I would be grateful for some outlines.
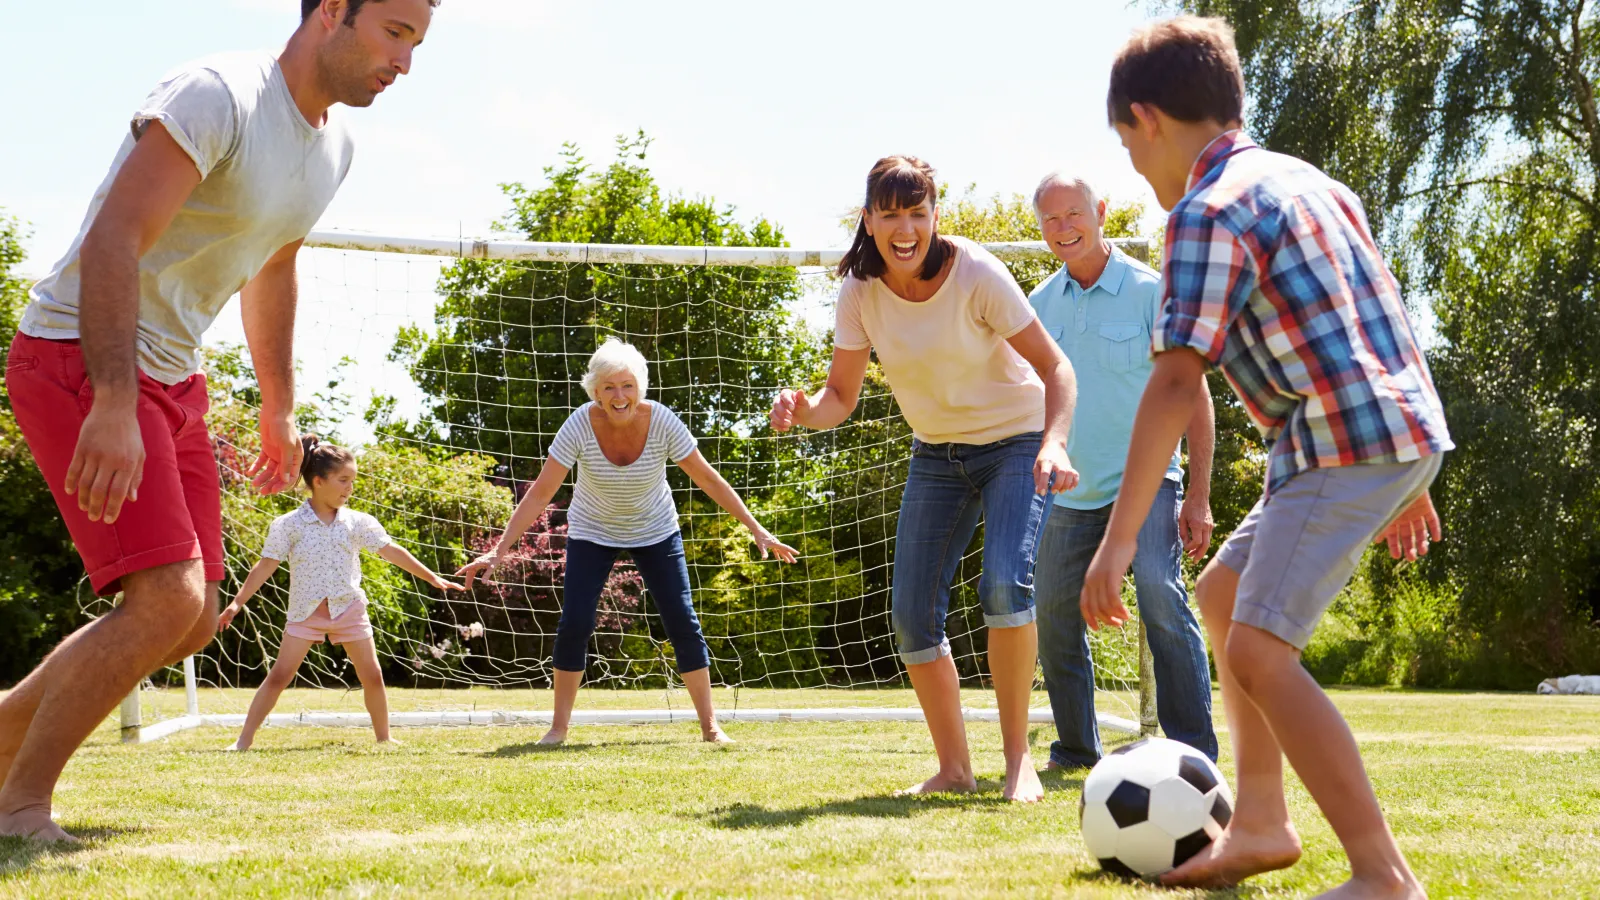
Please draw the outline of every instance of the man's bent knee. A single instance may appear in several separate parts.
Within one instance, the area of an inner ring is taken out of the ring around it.
[[[127,574],[122,580],[123,600],[119,607],[121,615],[135,617],[146,623],[152,636],[170,637],[168,648],[175,646],[187,637],[206,612],[208,593],[201,560],[188,560]],[[214,630],[216,614],[214,607],[210,612],[210,623]]]

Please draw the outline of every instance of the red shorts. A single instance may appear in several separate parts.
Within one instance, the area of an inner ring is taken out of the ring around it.
[[[78,505],[78,498],[64,493],[64,483],[92,397],[79,342],[36,338],[18,333],[10,347],[5,378],[15,417],[59,508],[96,593],[105,597],[119,592],[123,575],[190,559],[203,559],[206,581],[221,581],[225,576],[218,467],[204,420],[209,404],[205,375],[199,373],[173,386],[163,385],[140,372],[137,415],[147,456],[138,500],[125,503],[115,524],[91,521]]]

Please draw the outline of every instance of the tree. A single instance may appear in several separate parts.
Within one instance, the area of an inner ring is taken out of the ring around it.
[[[1448,536],[1417,569],[1433,591],[1452,598],[1428,616],[1430,639],[1373,668],[1399,680],[1525,689],[1550,674],[1600,665],[1600,394],[1600,286],[1596,280],[1596,236],[1600,221],[1600,128],[1595,82],[1600,75],[1600,22],[1588,0],[1379,0],[1282,3],[1275,0],[1192,0],[1188,9],[1226,17],[1235,27],[1249,94],[1249,130],[1264,146],[1309,160],[1356,190],[1412,305],[1432,307],[1439,333],[1429,356],[1456,443],[1435,489]],[[1381,653],[1379,636],[1406,626],[1387,599],[1411,590],[1391,564],[1370,556],[1371,599],[1352,616]]]
[[[0,684],[24,677],[51,647],[86,621],[78,604],[78,584],[85,574],[49,490],[38,469],[13,416],[6,382],[0,379]],[[27,283],[14,271],[24,260],[20,222],[0,214],[0,339],[8,345],[28,300]]]

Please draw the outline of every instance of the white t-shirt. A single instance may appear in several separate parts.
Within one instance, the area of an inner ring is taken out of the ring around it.
[[[677,463],[695,453],[697,441],[671,409],[647,400],[650,418],[645,446],[639,458],[627,466],[617,466],[603,455],[589,416],[594,403],[586,403],[571,414],[550,444],[549,457],[569,469],[576,469],[575,487],[568,515],[568,536],[607,546],[623,548],[642,547],[658,543],[679,530],[678,516],[665,475],[666,460]]]
[[[323,524],[308,501],[296,510],[279,517],[271,525],[261,553],[263,557],[287,562],[292,573],[287,622],[305,621],[326,598],[331,618],[336,618],[357,602],[365,602],[366,596],[361,587],[360,549],[375,553],[392,543],[383,526],[372,516],[345,508],[338,509],[333,523]]]
[[[313,128],[296,106],[273,54],[259,52],[221,55],[194,62],[164,77],[133,117],[131,130],[92,200],[78,236],[54,269],[32,288],[32,301],[20,322],[20,331],[37,338],[70,339],[79,337],[80,247],[123,163],[152,122],[160,122],[193,161],[202,179],[164,232],[139,262],[140,304],[136,337],[139,367],[154,380],[173,385],[200,371],[202,336],[232,295],[240,290],[276,251],[306,236],[333,197],[349,169],[354,147],[337,108],[329,110],[327,124]]]
[[[1006,342],[1036,320],[1035,313],[1005,266],[983,247],[963,238],[951,237],[957,254],[944,284],[929,300],[913,303],[898,296],[878,279],[845,278],[836,308],[835,346],[847,350],[875,349],[894,396],[916,437],[927,443],[984,444],[1044,428],[1044,385],[1027,361]]]

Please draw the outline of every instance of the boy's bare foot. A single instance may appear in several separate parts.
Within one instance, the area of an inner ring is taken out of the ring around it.
[[[941,772],[922,783],[896,792],[896,796],[910,796],[943,793],[971,793],[977,790],[976,780],[969,770],[965,772],[949,773]]]
[[[1352,879],[1329,891],[1319,894],[1316,898],[1332,898],[1336,900],[1426,900],[1426,892],[1410,872],[1385,873],[1390,877],[1378,879]]]
[[[1215,888],[1231,887],[1254,875],[1289,867],[1299,860],[1301,853],[1301,842],[1292,827],[1264,832],[1243,832],[1230,825],[1216,841],[1179,867],[1161,877],[1161,884],[1168,886]]]
[[[224,748],[224,752],[241,752],[248,751],[252,745],[248,744],[244,744],[238,741],[237,741]]]
[[[48,808],[28,807],[9,813],[0,813],[0,836],[11,836],[29,838],[37,841],[76,844],[81,841],[66,832],[55,823]]]
[[[379,739],[375,742],[380,746],[391,747],[396,747],[403,746],[403,742],[390,737],[388,738]]]
[[[719,725],[714,724],[708,729],[702,728],[702,737],[705,742],[720,744],[732,744],[736,742],[724,732]]]
[[[1038,802],[1043,799],[1044,791],[1029,755],[1024,754],[1014,763],[1008,762],[1008,769],[1003,797],[1010,801],[1024,803]]]
[[[537,742],[539,745],[548,746],[557,746],[565,742],[568,733],[564,730],[557,730],[552,728]]]

